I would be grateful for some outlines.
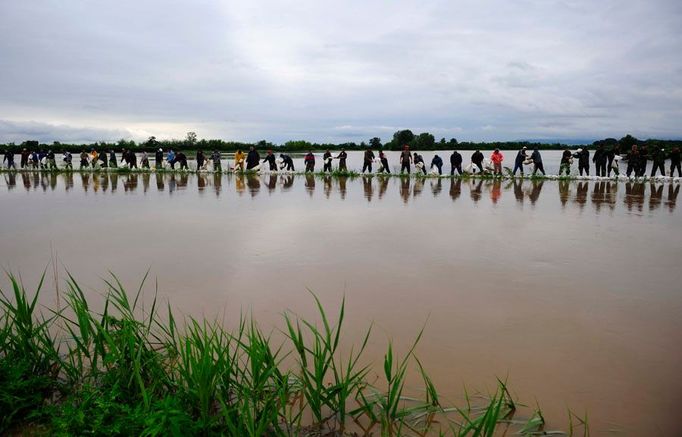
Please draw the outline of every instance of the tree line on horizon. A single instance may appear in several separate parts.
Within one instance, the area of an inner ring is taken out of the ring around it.
[[[583,147],[594,149],[601,145],[608,149],[618,146],[624,152],[630,149],[632,145],[662,148],[669,152],[673,147],[682,147],[682,140],[666,140],[652,139],[640,140],[629,134],[619,139],[611,138],[602,139],[586,145],[570,145],[558,142],[550,143],[524,141],[460,142],[454,138],[436,140],[433,134],[427,132],[415,134],[409,129],[395,131],[391,140],[385,143],[378,137],[373,137],[366,142],[328,143],[319,143],[302,140],[288,141],[282,144],[277,144],[264,140],[252,143],[214,139],[198,139],[195,132],[188,132],[184,139],[159,140],[153,135],[143,142],[123,139],[116,142],[101,142],[74,144],[55,141],[49,144],[29,139],[19,144],[7,143],[0,146],[4,150],[11,149],[18,153],[23,149],[32,150],[51,150],[56,153],[65,151],[78,152],[91,149],[120,151],[127,150],[151,152],[160,148],[164,150],[195,150],[233,152],[240,150],[246,151],[252,146],[260,150],[272,149],[281,152],[298,152],[345,149],[349,151],[356,150],[364,150],[368,148],[398,151],[408,144],[412,150],[495,150],[517,150],[525,146],[530,149],[536,147],[542,150],[562,150]]]

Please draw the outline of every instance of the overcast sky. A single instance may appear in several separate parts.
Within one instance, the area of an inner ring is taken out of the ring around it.
[[[75,142],[119,139],[180,138],[195,130],[199,137],[254,141],[261,140],[361,141],[377,135],[387,141],[395,130],[406,128],[458,140],[592,139],[631,133],[639,137],[682,138],[682,0],[645,0],[553,1],[549,0],[337,1],[174,1],[0,0],[0,142],[28,140]]]

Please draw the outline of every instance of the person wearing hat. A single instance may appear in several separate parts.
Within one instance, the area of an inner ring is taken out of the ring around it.
[[[339,165],[338,170],[344,172],[348,171],[347,170],[347,166],[346,161],[347,157],[347,153],[343,147],[341,151],[336,158],[339,159]],[[292,171],[293,169],[293,162],[292,164]]]
[[[580,176],[583,176],[583,170],[588,177],[589,175],[589,150],[585,147],[583,148],[579,148],[573,156],[578,159],[578,167]]]
[[[272,171],[277,171],[276,158],[271,149],[269,149],[265,158],[264,157],[264,162],[267,162],[269,165],[269,170]]]
[[[304,162],[306,167],[304,172],[314,172],[315,162],[315,157],[311,150],[305,155],[304,160]]]
[[[567,149],[562,153],[562,157],[560,163],[560,167],[559,176],[563,176],[564,171],[566,176],[570,176],[570,170],[572,162],[573,156],[570,150]]]
[[[443,161],[441,157],[440,157],[436,154],[433,158],[431,162],[431,167],[433,170],[434,166],[438,171],[438,175],[442,175],[442,171]]]
[[[533,172],[533,176],[536,175],[537,171],[541,171],[543,175],[546,175],[544,168],[543,161],[541,155],[537,146],[535,146],[530,158],[533,162],[534,168]]]
[[[247,170],[251,170],[258,166],[260,162],[260,156],[253,146],[250,146],[250,149],[247,155],[246,162],[247,166]]]
[[[414,161],[415,166],[417,169],[417,171],[421,170],[425,176],[427,173],[425,166],[424,161],[422,156],[416,152],[414,152],[413,163]]]
[[[332,172],[332,160],[333,158],[331,153],[330,150],[326,150],[326,151],[323,156],[323,172]]]
[[[367,148],[364,153],[364,161],[362,171],[364,174],[366,170],[370,173],[372,173],[372,162],[374,161],[375,157],[375,156],[371,148]]]
[[[521,150],[519,150],[515,158],[515,163],[512,175],[515,176],[518,169],[519,170],[522,177],[524,176],[523,162],[527,159],[527,155],[526,154],[527,149],[524,145]]]
[[[481,150],[477,150],[472,154],[471,158],[471,162],[476,166],[479,168],[480,172],[484,172],[482,164],[484,159],[484,155],[479,151]]]
[[[204,165],[205,160],[205,156],[202,150],[198,150],[197,153],[196,157],[197,165],[197,171],[202,169]]]
[[[171,148],[167,154],[167,155],[166,159],[171,168],[171,169],[175,169],[175,165],[176,159],[175,153]]]
[[[16,170],[16,167],[14,161],[14,152],[10,149],[6,149],[3,159],[3,164],[6,160],[8,169],[12,168]]]

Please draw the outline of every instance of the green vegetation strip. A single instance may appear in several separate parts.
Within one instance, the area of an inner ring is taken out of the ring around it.
[[[285,313],[282,344],[277,344],[251,319],[242,317],[236,329],[228,332],[220,323],[189,318],[178,324],[169,306],[160,313],[156,295],[145,312],[142,303],[143,282],[133,295],[129,295],[115,276],[105,282],[107,287],[101,312],[93,310],[80,286],[70,274],[66,292],[57,295],[64,306],[40,312],[38,302],[43,279],[32,297],[14,275],[9,275],[12,290],[0,296],[0,434],[63,435],[232,435],[236,436],[343,435],[426,435],[489,436],[508,431],[528,435],[559,434],[545,429],[545,421],[539,408],[522,420],[513,417],[521,415],[504,382],[499,381],[496,392],[484,397],[466,397],[466,406],[446,406],[414,350],[421,332],[405,356],[398,356],[389,342],[379,374],[362,359],[371,335],[371,326],[361,342],[342,357],[339,348],[346,306],[342,302],[334,323],[313,294],[320,315],[317,323]],[[406,397],[406,375],[410,366],[418,371],[424,386],[422,398]],[[586,421],[569,412],[570,432],[588,433]]]

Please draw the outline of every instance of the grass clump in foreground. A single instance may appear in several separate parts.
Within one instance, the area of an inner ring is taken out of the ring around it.
[[[108,282],[102,312],[94,311],[74,278],[69,274],[63,307],[40,312],[38,302],[43,280],[31,297],[16,277],[9,275],[12,292],[0,297],[0,434],[25,432],[55,435],[251,435],[349,435],[366,434],[397,435],[490,435],[510,427],[525,435],[543,433],[545,422],[539,409],[527,420],[513,420],[516,405],[501,380],[496,393],[476,405],[468,400],[462,408],[443,405],[435,386],[413,352],[420,335],[406,355],[398,358],[389,342],[379,377],[361,360],[372,332],[369,328],[361,344],[342,359],[339,349],[345,306],[343,302],[334,325],[315,296],[321,321],[317,324],[285,313],[285,339],[278,345],[252,321],[242,317],[236,330],[228,331],[219,323],[189,318],[179,327],[169,306],[160,314],[155,296],[148,312],[142,309],[141,296],[144,280],[134,295],[129,295],[115,276]],[[423,399],[405,397],[407,367],[414,363],[424,382]],[[296,364],[283,365],[283,359]]]

